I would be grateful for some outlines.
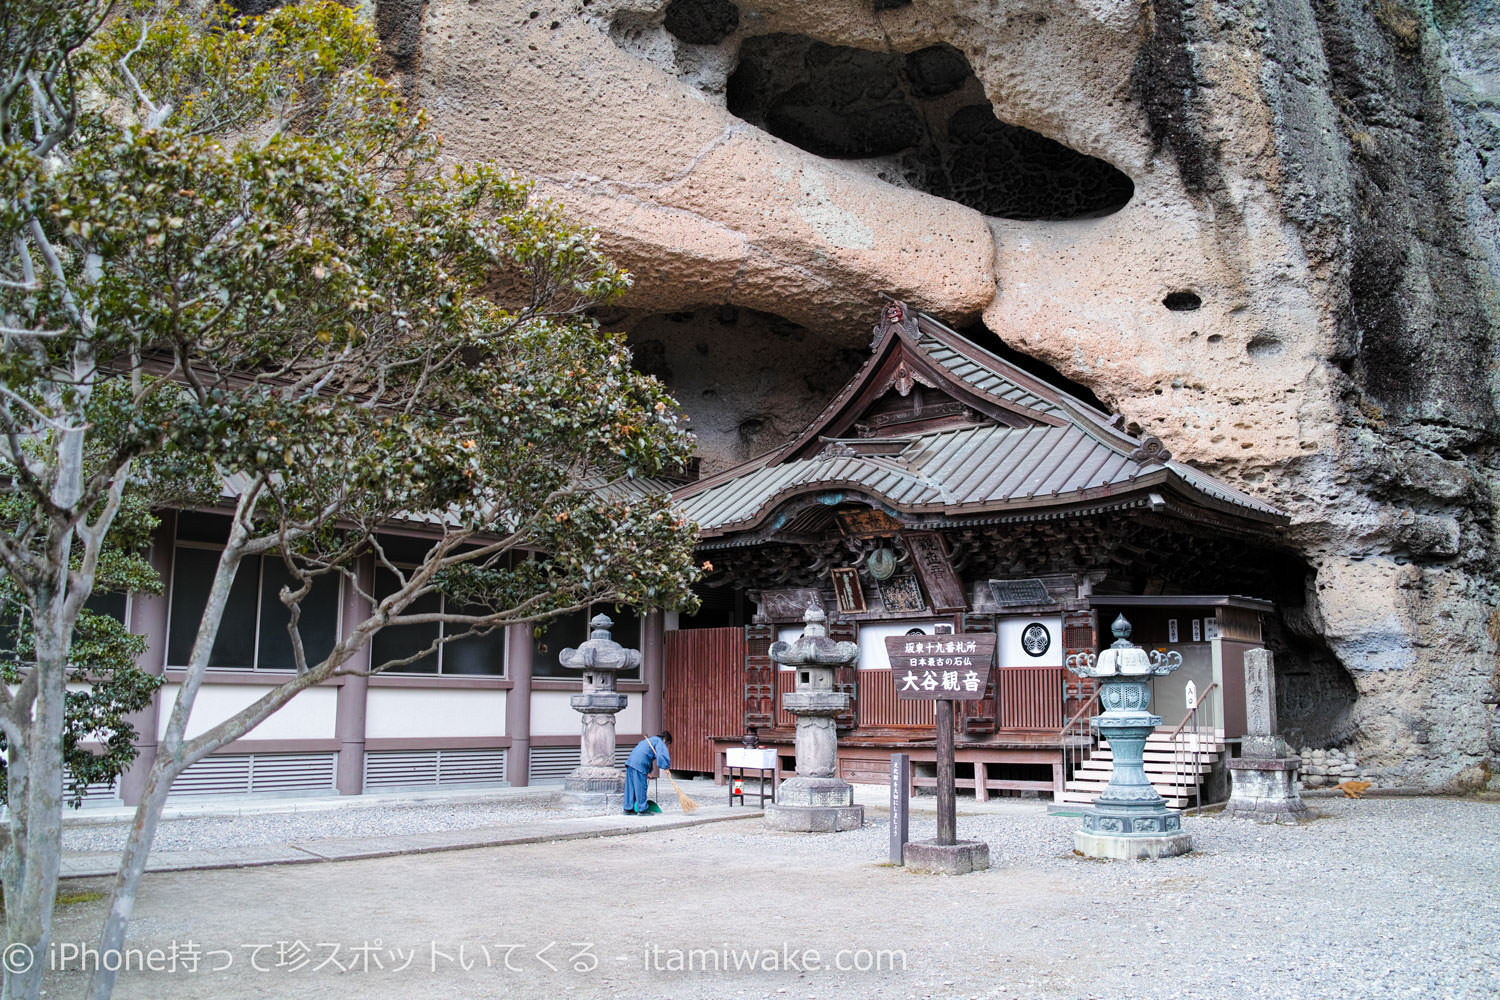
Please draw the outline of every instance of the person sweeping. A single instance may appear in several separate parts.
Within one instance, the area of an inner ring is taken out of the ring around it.
[[[645,738],[634,747],[626,762],[624,801],[624,813],[631,815],[644,815],[648,812],[647,777],[654,768],[668,769],[671,765],[669,746],[673,739],[670,731],[664,731],[658,736]]]

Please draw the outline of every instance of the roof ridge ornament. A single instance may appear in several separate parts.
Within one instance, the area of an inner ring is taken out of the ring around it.
[[[1141,439],[1139,447],[1128,456],[1129,459],[1142,465],[1153,464],[1165,464],[1171,460],[1171,454],[1160,439],[1152,435],[1148,435]]]
[[[913,341],[919,336],[915,316],[905,302],[891,298],[882,309],[880,322],[873,328],[873,337],[870,347],[872,353],[876,351],[892,327],[897,328],[898,335],[904,333]]]

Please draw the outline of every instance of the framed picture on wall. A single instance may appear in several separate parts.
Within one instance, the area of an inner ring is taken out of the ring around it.
[[[867,610],[857,569],[852,567],[832,568],[832,579],[838,610],[843,613],[863,613]]]

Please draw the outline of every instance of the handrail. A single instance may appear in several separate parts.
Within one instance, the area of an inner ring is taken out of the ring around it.
[[[1176,738],[1194,717],[1198,708],[1213,690],[1219,686],[1218,682],[1212,682],[1188,708],[1181,722],[1172,732],[1169,736],[1169,740],[1175,742]]]
[[[1097,704],[1098,696],[1097,691],[1084,701],[1078,710],[1063,723],[1059,730],[1059,738],[1063,737],[1085,713],[1091,710]]]
[[[1192,721],[1195,733],[1197,729],[1197,711],[1204,701],[1218,686],[1218,682],[1212,682],[1187,709],[1182,721],[1170,735],[1169,740],[1173,753],[1173,764],[1174,780],[1180,782],[1186,750],[1178,744],[1177,738],[1188,724]],[[1201,741],[1195,740],[1191,748],[1193,798],[1194,802],[1193,811],[1195,815],[1201,813]]]

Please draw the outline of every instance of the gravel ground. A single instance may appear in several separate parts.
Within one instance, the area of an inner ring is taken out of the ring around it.
[[[168,851],[215,850],[338,837],[381,836],[475,829],[561,819],[574,815],[555,804],[555,794],[543,790],[539,795],[506,797],[444,804],[358,806],[337,808],[308,808],[295,812],[247,812],[236,815],[216,815],[165,819],[159,824],[152,850]],[[128,821],[90,822],[64,827],[63,844],[65,853],[121,850],[130,827]]]
[[[1212,815],[1185,820],[1195,852],[1159,862],[1090,862],[1070,852],[1078,818],[1047,815],[1041,802],[960,803],[959,836],[989,842],[993,868],[961,877],[924,876],[888,866],[885,815],[870,809],[864,829],[834,836],[769,833],[754,819],[618,838],[544,843],[352,862],[149,875],[131,928],[134,945],[165,948],[187,940],[227,956],[225,969],[126,974],[115,996],[124,998],[474,998],[487,997],[795,998],[872,997],[1158,1000],[1248,998],[1491,1000],[1500,994],[1500,804],[1433,797],[1310,801],[1319,818],[1296,827],[1268,827]],[[531,802],[298,815],[340,837],[354,824],[402,823],[494,825],[500,815],[560,816]],[[59,911],[56,940],[88,940],[103,904],[82,902]],[[264,837],[260,823],[286,824],[279,816],[182,825],[208,837]],[[913,839],[934,835],[935,817],[919,812],[912,816]],[[75,995],[81,976],[63,974],[50,995]],[[755,970],[724,971],[733,949],[735,963],[753,955]],[[823,967],[808,968],[812,948]]]

